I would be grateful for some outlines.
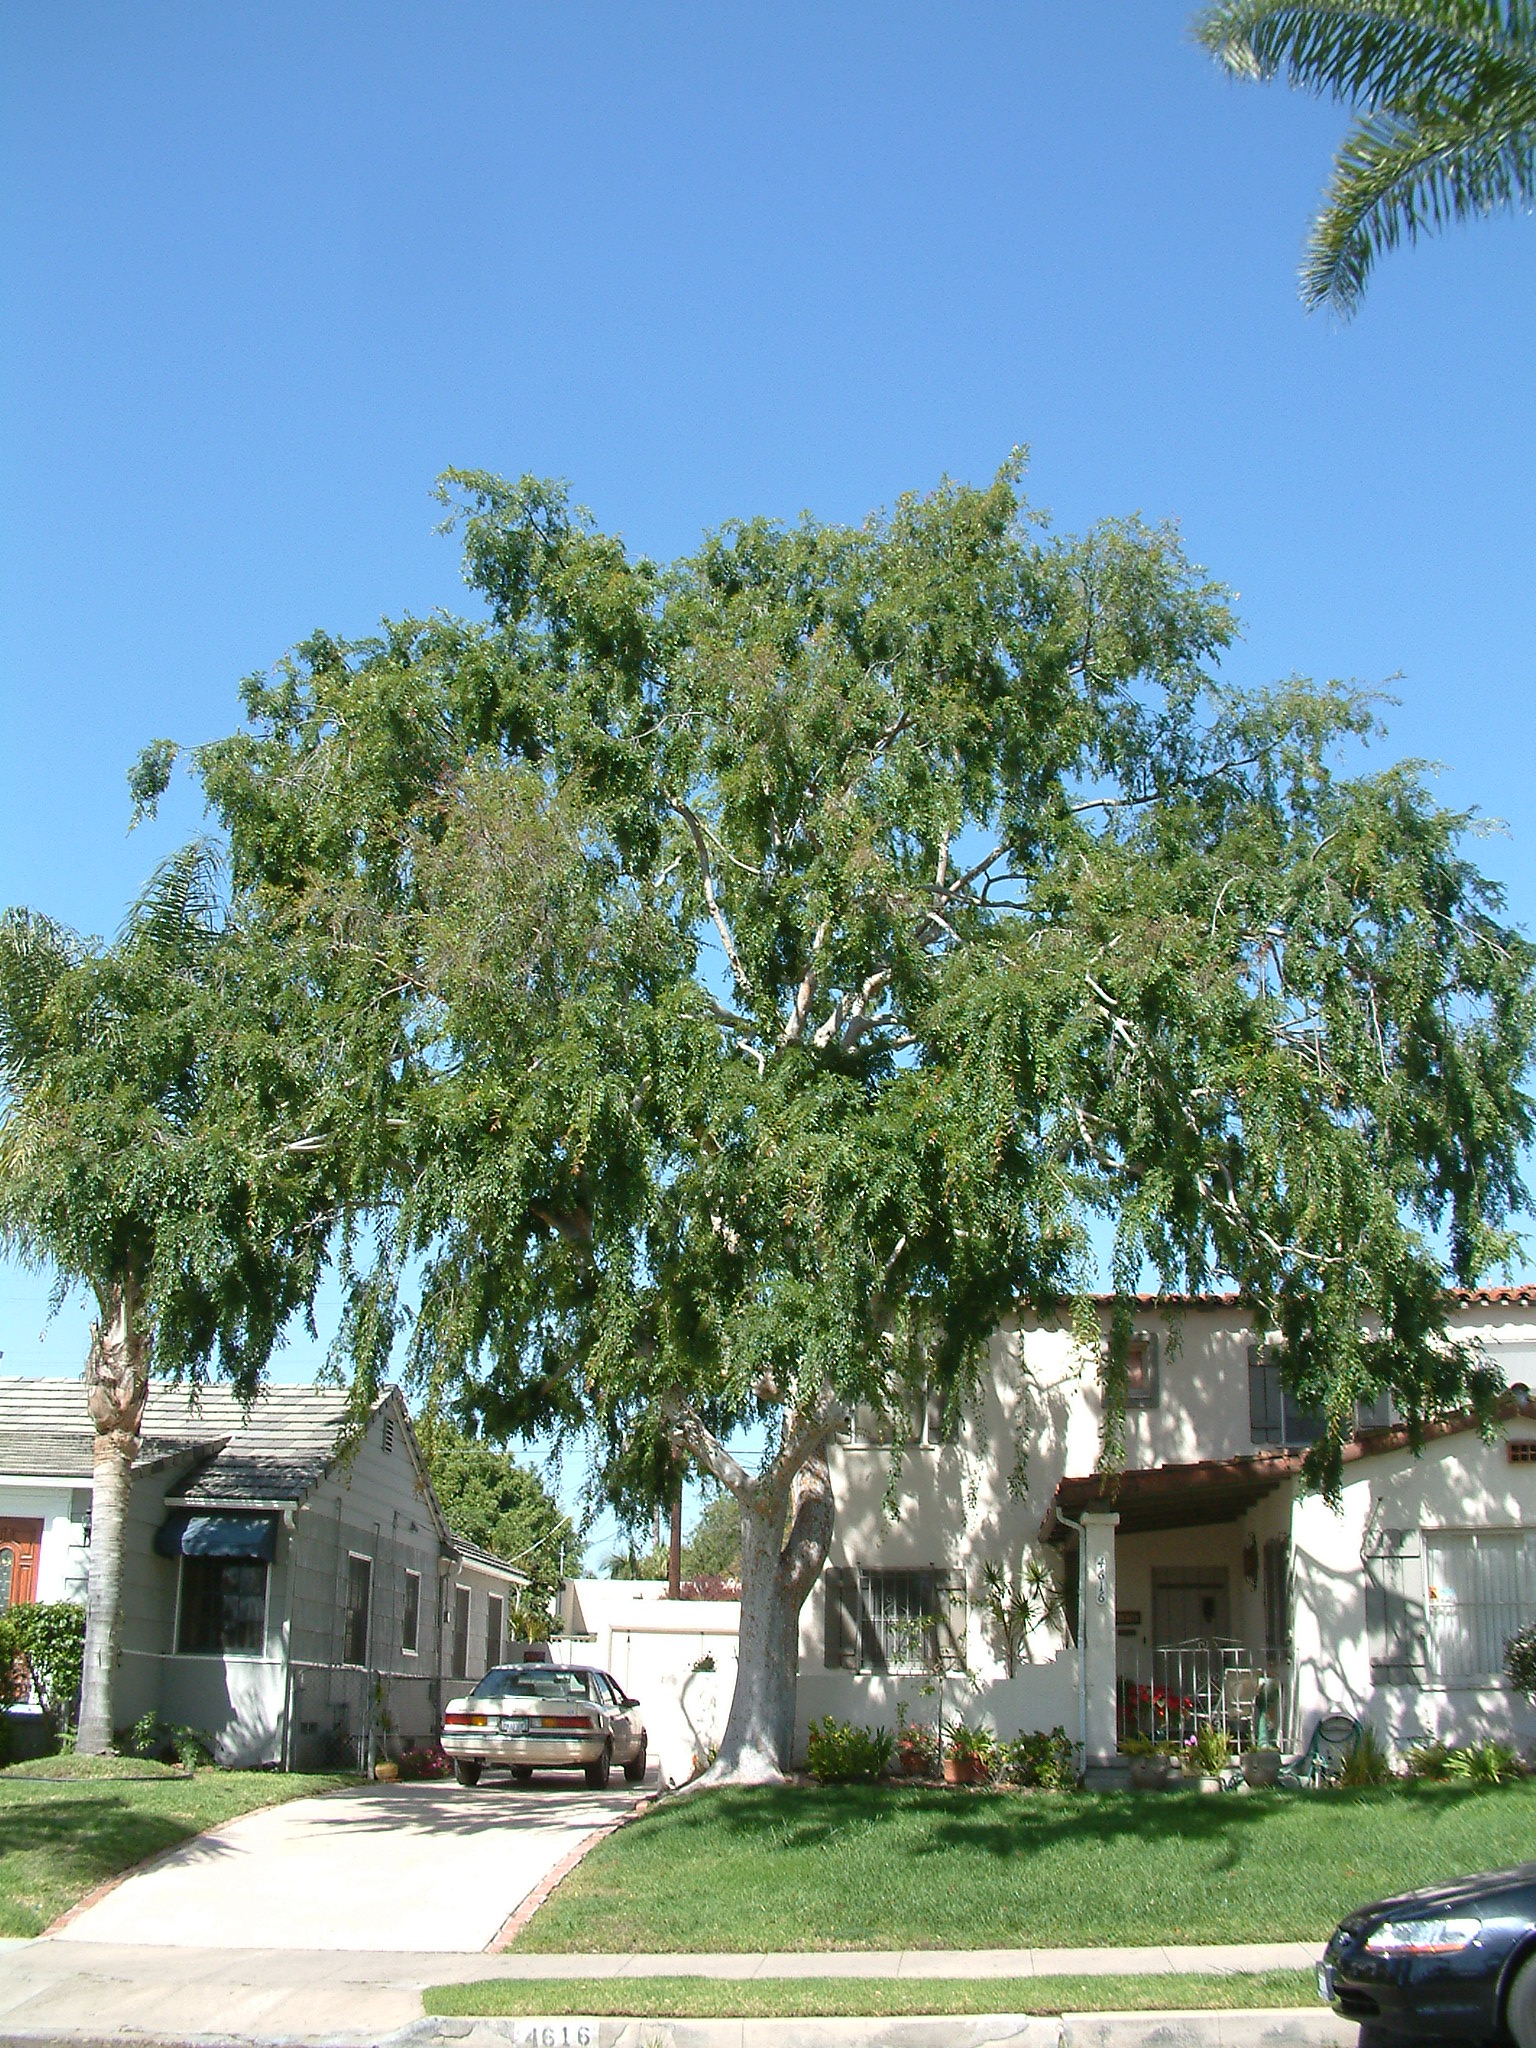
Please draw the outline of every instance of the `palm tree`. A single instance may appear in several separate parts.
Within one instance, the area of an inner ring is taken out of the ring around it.
[[[280,1119],[285,1098],[295,1099],[249,957],[237,958],[219,901],[217,857],[198,844],[164,864],[110,946],[88,942],[47,918],[14,909],[0,918],[0,1249],[91,1294],[96,1306],[85,1373],[85,1401],[94,1429],[93,1504],[79,1750],[103,1754],[112,1742],[114,1676],[120,1632],[124,1526],[151,1371],[197,1379],[213,1360],[242,1396],[253,1398],[275,1338],[291,1310],[311,1299],[324,1254],[288,1193],[307,1170],[302,1148],[284,1142]]]
[[[1360,302],[1373,260],[1380,253],[1450,221],[1536,203],[1536,7],[1531,0],[1312,0],[1312,4],[1284,4],[1284,0],[1222,0],[1196,19],[1195,36],[1235,76],[1262,79],[1284,75],[1290,83],[1344,99],[1362,111],[1339,150],[1322,210],[1314,222],[1301,275],[1301,296],[1310,309],[1327,304],[1348,317]]]

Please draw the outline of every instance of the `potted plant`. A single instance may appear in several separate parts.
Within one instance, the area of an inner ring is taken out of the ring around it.
[[[1211,1724],[1205,1724],[1198,1729],[1187,1760],[1187,1767],[1194,1779],[1196,1789],[1203,1793],[1216,1793],[1222,1789],[1222,1775],[1229,1767],[1231,1756],[1231,1741],[1226,1731]]]
[[[904,1777],[922,1778],[936,1776],[938,1767],[938,1741],[934,1730],[926,1724],[907,1721],[905,1704],[899,1702],[897,1711],[896,1756],[899,1770]]]
[[[944,1761],[944,1779],[948,1785],[966,1785],[990,1782],[993,1772],[994,1741],[988,1730],[967,1728],[963,1723],[957,1723],[949,1732]]]

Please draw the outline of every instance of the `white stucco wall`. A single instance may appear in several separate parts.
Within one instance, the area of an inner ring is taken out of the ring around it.
[[[1508,1463],[1507,1437],[1536,1438],[1536,1428],[1514,1424],[1489,1445],[1471,1432],[1431,1443],[1419,1459],[1407,1452],[1362,1459],[1347,1468],[1341,1508],[1337,1513],[1315,1496],[1297,1500],[1292,1521],[1296,1581],[1296,1673],[1298,1725],[1303,1734],[1323,1711],[1343,1711],[1371,1721],[1396,1748],[1424,1738],[1460,1743],[1492,1736],[1524,1746],[1536,1740],[1536,1710],[1500,1676],[1417,1685],[1379,1684],[1372,1677],[1362,1557],[1370,1527],[1452,1531],[1518,1529],[1536,1534],[1536,1466]]]

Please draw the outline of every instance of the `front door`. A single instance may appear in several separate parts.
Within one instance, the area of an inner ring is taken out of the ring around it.
[[[1153,1642],[1157,1649],[1198,1642],[1209,1648],[1221,1640],[1231,1639],[1229,1574],[1226,1567],[1169,1567],[1153,1569]]]
[[[43,1525],[41,1520],[0,1519],[0,1608],[31,1603],[36,1599],[37,1565]]]

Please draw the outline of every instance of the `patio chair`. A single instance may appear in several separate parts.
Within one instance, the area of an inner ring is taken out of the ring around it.
[[[1259,1671],[1246,1667],[1225,1669],[1222,1678],[1222,1720],[1236,1750],[1251,1748],[1254,1742],[1253,1728],[1257,1696],[1262,1680]]]
[[[1360,1739],[1362,1725],[1353,1717],[1340,1713],[1320,1715],[1305,1750],[1282,1765],[1278,1782],[1293,1789],[1304,1787],[1314,1789],[1326,1780],[1337,1775],[1346,1756]]]

